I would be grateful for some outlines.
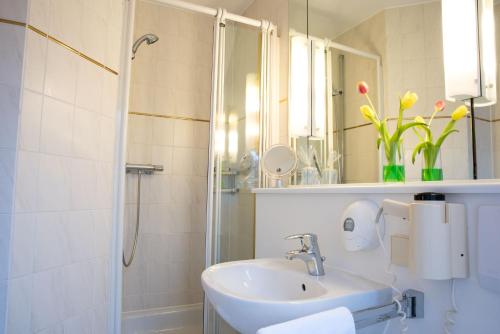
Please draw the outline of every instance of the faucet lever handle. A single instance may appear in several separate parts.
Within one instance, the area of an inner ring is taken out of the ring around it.
[[[304,233],[302,234],[298,234],[292,235],[285,237],[285,240],[290,240],[299,239],[302,247],[313,248],[313,249],[317,248],[318,245],[317,240],[317,235],[312,233]]]

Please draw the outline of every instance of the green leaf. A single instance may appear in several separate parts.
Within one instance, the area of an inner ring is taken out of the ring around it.
[[[376,143],[377,149],[380,149],[380,145],[382,141],[382,137],[379,136],[377,139]]]
[[[420,143],[419,143],[415,148],[412,155],[412,164],[415,164],[416,157],[427,144],[429,142],[425,141]]]
[[[440,147],[446,138],[452,133],[456,132],[458,133],[459,131],[455,129],[451,129],[444,132],[443,132],[436,142],[435,145],[437,148],[441,148]]]
[[[413,127],[417,127],[417,126],[421,128],[426,129],[429,131],[431,131],[430,130],[427,125],[422,124],[424,123],[416,122],[410,122],[400,127],[399,131],[401,135],[407,130]]]

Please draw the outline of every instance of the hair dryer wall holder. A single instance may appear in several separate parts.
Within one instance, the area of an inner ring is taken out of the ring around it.
[[[383,201],[382,206],[385,214],[402,218],[410,224],[409,233],[409,239],[408,262],[410,270],[423,279],[444,280],[456,278],[467,278],[469,274],[467,243],[466,212],[464,204],[446,203],[444,194],[432,193],[416,194],[412,203],[406,203],[387,199]]]

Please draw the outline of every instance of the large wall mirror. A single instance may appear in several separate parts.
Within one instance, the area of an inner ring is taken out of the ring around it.
[[[434,1],[394,0],[369,1],[359,0],[289,0],[289,7],[289,140],[299,159],[299,167],[291,183],[304,185],[317,184],[374,182],[384,181],[388,156],[377,145],[378,131],[371,121],[360,113],[360,106],[368,104],[375,109],[380,119],[386,118],[388,133],[393,133],[398,123],[400,99],[408,91],[416,93],[419,99],[403,114],[403,124],[414,122],[416,116],[421,116],[426,125],[434,114],[430,126],[434,142],[450,122],[453,112],[462,105],[467,106],[468,115],[456,121],[453,130],[444,141],[434,160],[439,160],[435,165],[441,169],[443,180],[458,180],[478,178],[500,178],[500,108],[497,112],[496,56],[498,43],[492,36],[500,36],[495,27],[500,27],[500,5],[486,0],[452,0]],[[417,126],[406,131],[400,141],[397,154],[404,165],[406,182],[422,180],[423,171],[431,159],[420,151],[412,162],[414,150],[426,137],[426,131]],[[370,103],[358,90],[357,84],[364,81],[369,88]],[[470,21],[467,11],[477,10],[477,22]],[[445,108],[436,112],[436,101],[445,101]],[[484,9],[488,6],[493,9],[485,14]]]

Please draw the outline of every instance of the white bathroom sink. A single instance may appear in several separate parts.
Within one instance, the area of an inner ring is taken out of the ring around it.
[[[244,334],[254,334],[260,328],[326,310],[341,306],[345,306],[353,312],[391,302],[391,288],[339,270],[325,266],[326,275],[317,277],[308,274],[305,264],[299,260],[290,261],[285,259],[258,259],[252,260],[229,262],[215,265],[208,268],[202,273],[202,284],[207,297],[220,316],[235,329]]]

